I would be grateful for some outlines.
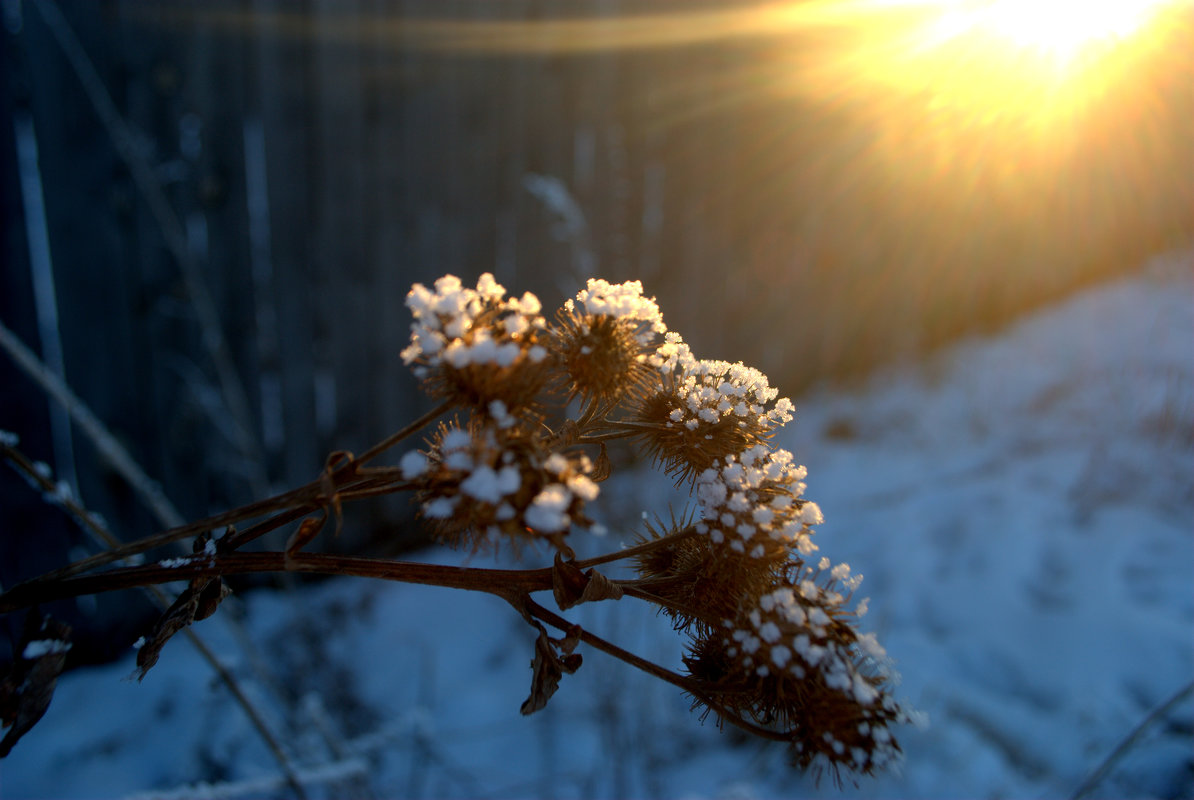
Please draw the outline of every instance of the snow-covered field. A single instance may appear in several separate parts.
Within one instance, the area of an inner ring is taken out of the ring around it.
[[[802,399],[780,442],[809,467],[808,494],[828,518],[816,537],[823,553],[867,576],[860,593],[872,599],[864,627],[876,631],[905,677],[900,693],[931,717],[928,729],[904,731],[904,772],[844,788],[846,796],[955,797],[1068,797],[1148,713],[1194,680],[1194,252],[1158,259],[1131,280],[1094,288],[987,339],[966,341],[925,362],[890,371],[851,391],[830,388]],[[313,797],[786,797],[839,795],[831,780],[819,785],[786,767],[782,749],[700,721],[678,690],[581,646],[586,660],[541,713],[523,718],[518,709],[529,690],[533,630],[495,598],[440,589],[339,580],[291,593],[263,592],[240,598],[243,633],[227,625],[236,605],[195,626],[242,680],[287,744]],[[217,680],[180,637],[141,684],[131,681],[133,660],[65,675],[48,714],[0,765],[1,798],[287,796],[275,762]],[[1147,729],[1092,793],[1109,797],[1194,797],[1194,700],[1188,696]],[[683,640],[638,601],[578,606],[567,617],[662,664],[677,665]],[[637,475],[602,488],[624,513],[684,502],[666,478]],[[451,552],[427,552],[428,561],[459,562]],[[604,521],[616,532],[625,521],[612,510]],[[618,544],[612,533],[593,552]]]

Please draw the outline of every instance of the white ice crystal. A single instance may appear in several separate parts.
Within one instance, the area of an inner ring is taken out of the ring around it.
[[[643,297],[641,281],[628,281],[616,285],[602,279],[589,279],[585,290],[578,292],[575,300],[583,306],[586,314],[597,316],[607,316],[636,324],[636,338],[643,344],[649,344],[655,334],[664,334],[667,329],[655,299]],[[564,307],[569,310],[575,309],[575,304],[569,300]]]
[[[568,489],[576,496],[587,502],[591,502],[596,499],[599,493],[599,485],[587,476],[578,474],[568,479],[566,484]]]
[[[505,494],[503,482],[499,477],[498,472],[485,464],[476,469],[460,483],[460,490],[465,494],[482,501],[497,505]],[[516,469],[513,473],[515,481],[519,480]],[[517,481],[514,485],[517,490]]]
[[[28,642],[22,652],[22,658],[26,660],[34,660],[45,656],[66,653],[72,648],[71,642],[55,639],[37,639]]]
[[[501,429],[507,429],[513,426],[517,421],[515,417],[510,413],[506,403],[499,399],[495,399],[490,402],[488,406],[488,410],[496,425]]]
[[[732,548],[740,552],[747,552],[743,544],[761,534],[774,541],[795,544],[802,552],[814,548],[809,543],[809,522],[805,521],[805,509],[815,505],[806,501],[799,511],[794,503],[806,487],[802,480],[807,473],[804,467],[795,465],[791,453],[783,449],[772,450],[763,444],[748,449],[738,457],[730,456],[698,475],[695,482],[695,491],[703,516],[697,530],[720,541],[722,537],[730,539]],[[761,557],[767,549],[755,542],[750,552]],[[819,519],[819,512],[808,515],[808,519]]]
[[[695,431],[701,424],[710,425],[726,420],[766,433],[780,427],[792,419],[794,406],[788,398],[777,398],[778,390],[770,386],[766,375],[756,369],[743,364],[716,360],[697,360],[676,335],[668,334],[663,345],[657,349],[654,362],[661,371],[673,376],[676,407],[670,411],[669,420]]]
[[[427,470],[429,463],[425,455],[417,451],[408,451],[400,460],[399,465],[402,475],[405,480],[413,480],[423,475]]]
[[[558,532],[567,528],[571,521],[567,510],[572,501],[572,494],[565,486],[558,484],[551,484],[538,493],[525,513],[526,524],[533,529],[548,533]]]
[[[457,498],[438,497],[431,500],[423,505],[423,513],[427,518],[434,519],[447,519],[451,517],[455,510]]]
[[[436,281],[432,290],[417,282],[407,295],[406,303],[413,316],[410,344],[399,353],[406,364],[421,362],[429,368],[444,365],[459,369],[476,364],[490,364],[505,368],[514,364],[523,353],[525,334],[533,328],[543,327],[540,301],[529,292],[518,299],[505,299],[505,289],[487,272],[479,277],[476,289],[465,288],[457,276],[445,275]],[[477,325],[482,313],[497,312],[491,324]],[[532,361],[540,361],[545,353],[527,353]]]

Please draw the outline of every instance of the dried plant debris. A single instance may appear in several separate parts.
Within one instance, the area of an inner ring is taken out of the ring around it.
[[[557,552],[553,569],[553,594],[559,609],[565,610],[581,603],[610,599],[618,600],[624,595],[620,585],[613,582],[593,568],[583,572],[573,561],[564,560]]]
[[[71,648],[71,627],[33,610],[26,617],[23,635],[12,663],[6,666],[0,679],[0,720],[8,730],[0,744],[0,757],[6,757],[18,740],[37,723],[49,707],[58,678],[65,666],[67,653]]]
[[[172,636],[194,622],[205,619],[213,614],[222,600],[230,594],[231,590],[221,577],[201,577],[194,579],[162,616],[148,635],[139,642],[136,663],[138,680],[142,680],[159,659],[162,648]]]
[[[557,690],[563,674],[572,674],[581,666],[582,660],[581,654],[573,652],[580,640],[580,626],[573,626],[564,637],[557,639],[548,636],[545,628],[540,624],[536,623],[539,633],[535,646],[535,656],[531,663],[533,674],[530,694],[520,708],[522,715],[529,715],[544,708]]]

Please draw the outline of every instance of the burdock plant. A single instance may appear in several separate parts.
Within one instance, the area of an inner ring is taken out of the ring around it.
[[[493,593],[507,602],[535,629],[531,689],[521,708],[527,715],[545,706],[563,678],[582,664],[581,644],[597,649],[679,687],[707,714],[756,735],[786,743],[796,766],[867,775],[896,763],[902,752],[892,729],[917,717],[891,694],[896,677],[881,645],[857,628],[867,602],[853,599],[862,577],[818,554],[813,531],[823,518],[819,506],[804,498],[806,469],[771,442],[776,431],[793,417],[793,407],[758,370],[736,363],[697,359],[679,335],[667,330],[658,306],[637,281],[615,284],[592,279],[549,320],[530,292],[514,299],[487,273],[471,289],[449,274],[428,287],[416,283],[405,300],[413,316],[410,339],[401,356],[439,406],[362,454],[333,453],[317,479],[295,490],[106,551],[13,587],[0,595],[0,613],[14,613],[53,599],[186,580],[187,586],[139,642],[137,665],[144,676],[174,633],[215,612],[228,591],[224,577],[243,573],[294,572],[368,577]],[[346,504],[399,492],[408,492],[429,529],[446,546],[484,552],[507,544],[551,556],[549,567],[516,570],[432,565],[308,551],[328,521],[340,527]],[[622,439],[668,473],[695,504],[690,512],[639,531],[636,544],[595,558],[577,559],[571,538],[603,532],[588,512],[613,468],[606,444]],[[70,642],[67,627],[30,611],[25,636],[0,684],[0,712],[8,732],[5,751],[36,723],[47,704]],[[628,597],[654,604],[686,639],[683,674],[656,665],[568,621],[560,614],[576,604]],[[293,530],[284,551],[247,551],[244,546],[281,527]],[[193,555],[145,562],[144,554],[189,538]],[[634,571],[631,577],[609,578],[597,569],[622,561]],[[389,467],[372,463],[403,441],[406,449]],[[15,466],[25,463],[10,436],[0,443]],[[532,598],[538,591],[552,591],[555,611]],[[142,564],[112,566],[134,555]]]

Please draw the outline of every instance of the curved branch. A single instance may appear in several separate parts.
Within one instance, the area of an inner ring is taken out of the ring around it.
[[[749,733],[774,741],[789,742],[789,737],[782,732],[763,727],[742,717],[710,696],[703,682],[681,675],[622,648],[581,628],[579,633],[581,641],[644,672],[679,688],[715,712],[720,718]],[[521,597],[516,603],[508,594],[504,596],[518,610],[542,621],[561,631],[567,632],[575,628],[567,620],[525,596]]]

